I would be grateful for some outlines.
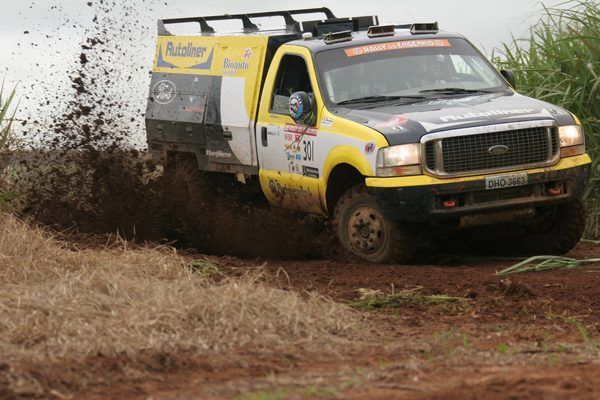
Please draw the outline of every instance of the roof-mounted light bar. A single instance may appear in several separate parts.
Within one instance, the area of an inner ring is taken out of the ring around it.
[[[379,25],[378,16],[358,16],[360,17],[342,18],[329,18],[325,20],[303,21],[301,23],[301,31],[306,32],[311,32],[314,37],[319,37],[331,32],[339,32],[348,30],[357,31],[367,30],[370,26]]]
[[[336,32],[326,33],[323,37],[325,44],[331,44],[348,41],[352,40],[352,31],[350,30],[345,30],[347,31]]]
[[[381,37],[386,36],[391,36],[395,35],[395,26],[393,25],[380,25],[378,26],[372,26],[368,28],[367,34],[369,38]]]
[[[430,23],[413,23],[410,28],[410,30],[411,34],[415,35],[416,34],[427,34],[436,33],[439,31],[438,24],[437,22],[434,22]]]

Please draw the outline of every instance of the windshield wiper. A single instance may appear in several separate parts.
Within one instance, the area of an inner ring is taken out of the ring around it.
[[[425,93],[423,94],[429,93],[452,94],[460,94],[483,93],[493,93],[496,91],[481,89],[473,89],[455,88],[449,87],[451,88],[442,88],[422,90],[418,93]]]
[[[359,104],[364,103],[369,103],[389,101],[400,100],[405,100],[403,99],[412,100],[422,100],[426,98],[422,96],[388,96],[378,95],[376,96],[369,96],[358,98],[346,100],[337,103],[337,105]]]

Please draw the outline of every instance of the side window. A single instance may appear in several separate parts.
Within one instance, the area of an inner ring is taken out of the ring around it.
[[[288,114],[289,104],[289,98],[292,93],[299,91],[303,91],[308,93],[312,93],[312,89],[306,63],[302,57],[293,55],[285,55],[282,59],[276,79],[274,87],[274,92],[272,97],[271,112],[278,113]]]

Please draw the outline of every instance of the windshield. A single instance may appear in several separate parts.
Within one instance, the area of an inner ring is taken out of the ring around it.
[[[409,101],[417,99],[470,93],[503,91],[507,89],[507,85],[475,48],[464,39],[416,39],[378,43],[325,51],[317,54],[317,62],[326,95],[331,103],[340,104],[364,101],[384,101],[392,99],[405,99]]]

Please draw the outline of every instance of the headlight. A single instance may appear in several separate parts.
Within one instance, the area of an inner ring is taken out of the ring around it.
[[[420,159],[420,144],[404,144],[406,145],[401,145],[386,147],[379,150],[377,156],[377,176],[383,176],[414,175],[421,174]]]
[[[582,127],[578,125],[571,125],[567,126],[559,126],[559,133],[560,143],[561,147],[566,147],[584,144],[584,135]]]
[[[561,156],[565,157],[577,155],[585,153],[584,134],[582,127],[579,125],[571,125],[567,126],[559,126],[559,137],[561,149]]]

